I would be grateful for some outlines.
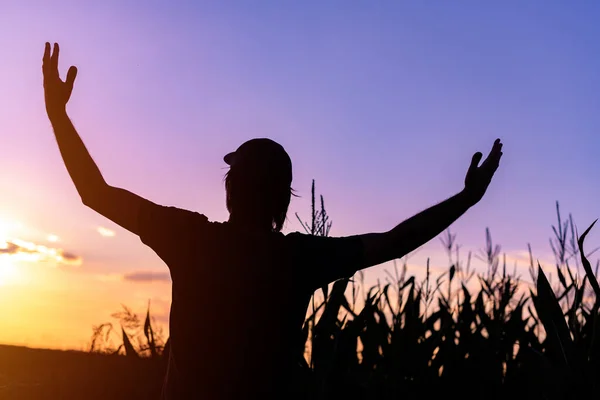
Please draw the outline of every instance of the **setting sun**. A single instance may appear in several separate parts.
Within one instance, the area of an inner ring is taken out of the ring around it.
[[[21,225],[15,222],[3,220],[0,220],[0,242],[2,242],[6,241],[9,237],[9,236],[15,229],[16,228],[20,226]]]
[[[0,257],[0,286],[4,286],[15,282],[19,277],[19,271],[15,264],[10,260],[10,256],[3,253]]]

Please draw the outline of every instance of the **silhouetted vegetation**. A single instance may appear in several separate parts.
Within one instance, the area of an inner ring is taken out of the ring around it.
[[[448,254],[449,264],[448,271],[433,278],[428,259],[425,279],[420,282],[407,275],[406,258],[400,267],[395,263],[393,272],[387,271],[386,281],[366,289],[362,271],[353,279],[344,279],[322,289],[313,296],[303,330],[306,350],[298,380],[299,391],[310,393],[308,398],[323,399],[434,398],[452,392],[461,393],[461,398],[492,398],[521,397],[545,399],[572,398],[595,388],[600,366],[600,335],[597,328],[600,305],[600,288],[596,279],[598,263],[594,272],[583,250],[584,240],[592,225],[578,238],[572,216],[563,221],[557,202],[557,220],[550,243],[556,259],[555,271],[558,281],[554,288],[529,248],[529,274],[536,288],[521,279],[516,270],[508,271],[500,246],[493,244],[490,232],[486,229],[486,245],[481,253],[473,255],[486,263],[485,273],[477,273],[471,264],[473,254],[469,253],[465,261],[461,260],[455,234],[448,232],[440,239]],[[113,315],[122,321],[124,343],[115,349],[130,356],[159,354],[163,347],[153,343],[152,335],[133,334],[141,326],[136,315],[126,308],[124,312]],[[322,195],[317,205],[313,181],[311,219],[307,222],[296,216],[308,234],[328,236],[331,226]],[[110,332],[112,325],[103,325],[94,329],[93,343],[97,343],[100,331]],[[137,340],[134,347],[125,329]],[[145,326],[149,326],[150,316],[148,311]]]
[[[595,389],[600,370],[600,335],[597,330],[600,292],[596,275],[583,251],[584,240],[593,224],[578,238],[572,216],[563,221],[557,202],[557,220],[550,243],[556,259],[555,271],[558,282],[553,287],[540,265],[536,263],[529,246],[529,274],[536,288],[521,279],[516,270],[508,271],[505,257],[487,229],[485,250],[475,256],[486,263],[485,273],[477,273],[471,264],[473,254],[469,253],[465,261],[461,260],[455,234],[449,232],[441,239],[450,263],[447,271],[433,279],[428,260],[425,280],[420,281],[408,276],[406,260],[399,268],[396,263],[393,272],[387,271],[386,281],[366,289],[362,272],[354,279],[344,279],[320,290],[313,298],[303,330],[306,348],[298,379],[299,390],[316,399],[433,398],[455,392],[465,399],[520,397],[543,399],[575,398]],[[116,349],[130,356],[156,356],[163,347],[155,345],[152,335],[134,335],[140,326],[136,315],[126,308],[124,312],[114,315],[122,321],[124,343]],[[307,233],[327,236],[331,227],[322,196],[317,206],[313,181],[311,220],[306,222],[296,215]],[[95,344],[103,328],[108,333],[113,325],[105,325],[94,329]],[[146,337],[133,344],[126,333],[127,328],[135,338]],[[150,316],[148,311],[145,326],[149,326]]]
[[[506,259],[486,229],[485,249],[462,259],[455,235],[448,231],[440,240],[448,255],[449,266],[446,271],[434,277],[428,260],[425,278],[420,280],[408,275],[406,258],[387,271],[385,280],[371,287],[365,287],[363,274],[359,273],[352,279],[343,279],[318,291],[311,302],[303,329],[306,350],[302,365],[298,369],[297,389],[312,399],[416,399],[458,396],[462,399],[501,398],[552,399],[573,399],[595,391],[600,371],[600,335],[598,327],[600,304],[600,287],[597,280],[598,262],[592,267],[588,259],[596,249],[584,254],[584,241],[593,224],[579,237],[572,216],[563,219],[556,203],[557,220],[550,244],[556,259],[552,271],[545,272],[536,261],[529,246],[528,280],[521,278],[516,267],[510,271]],[[151,317],[149,304],[144,321],[126,307],[112,315],[119,323],[107,323],[94,327],[90,348],[91,353],[86,362],[117,366],[91,370],[88,366],[81,370],[97,375],[89,380],[107,380],[102,393],[116,398],[131,398],[131,393],[158,393],[164,364],[161,359],[165,345],[161,330]],[[317,204],[313,181],[311,219],[306,223],[297,215],[307,233],[328,236],[331,225],[322,196]],[[67,391],[56,389],[54,383],[46,385],[62,394],[59,398],[78,398],[73,387]],[[472,266],[474,257],[483,262],[487,267],[481,273]],[[44,393],[43,386],[23,385],[32,393]],[[128,385],[147,385],[146,390],[129,388]],[[120,378],[103,377],[104,373],[121,374]],[[29,393],[24,389],[20,392],[12,386],[13,393]],[[39,397],[23,395],[25,399]]]
[[[112,314],[112,317],[119,321],[121,344],[115,346],[112,335],[115,330],[113,322],[107,322],[93,327],[93,332],[90,343],[90,352],[113,354],[123,354],[133,357],[141,357],[146,356],[154,358],[158,358],[162,353],[165,347],[162,329],[160,326],[155,329],[156,323],[150,313],[150,304],[149,302],[143,326],[139,317],[131,309],[124,305],[122,305],[123,310]]]
[[[573,399],[594,391],[599,374],[598,311],[600,307],[600,289],[596,278],[598,266],[593,270],[583,250],[584,241],[593,224],[578,239],[572,217],[562,221],[557,202],[557,223],[551,243],[556,259],[555,271],[558,281],[554,287],[529,250],[529,271],[535,288],[530,288],[515,271],[507,271],[506,257],[501,257],[499,246],[493,244],[490,232],[486,230],[486,247],[478,256],[487,266],[485,273],[476,273],[471,266],[471,254],[462,263],[455,236],[449,232],[441,239],[451,263],[447,271],[433,280],[428,263],[426,277],[421,283],[406,275],[406,264],[387,273],[387,280],[363,292],[361,307],[357,306],[357,294],[362,283],[349,279],[334,282],[331,290],[322,290],[322,301],[314,304],[304,326],[308,349],[305,368],[311,398],[380,399],[446,398],[452,392],[464,399],[498,398]]]

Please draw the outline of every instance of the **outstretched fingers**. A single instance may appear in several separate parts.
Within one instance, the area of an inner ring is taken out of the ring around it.
[[[493,147],[493,158],[495,162],[496,166],[498,164],[501,157],[503,153],[502,154],[502,149],[503,145],[500,140],[501,139],[496,139],[496,140]]]
[[[470,166],[467,173],[469,175],[471,175],[476,171],[483,156],[481,152],[477,152],[473,155],[472,160]]]
[[[66,84],[70,87],[72,88],[73,85],[76,77],[77,75],[77,69],[75,66],[71,66],[68,71],[66,79]]]
[[[488,156],[481,167],[491,170],[492,173],[498,168],[500,159],[502,155],[502,144],[500,139],[496,139]]]
[[[49,61],[51,53],[51,46],[49,42],[46,42],[45,45],[43,59],[43,63],[45,64]]]
[[[53,50],[51,57],[51,64],[52,68],[54,68],[58,69],[58,65],[59,51],[60,51],[58,43],[54,43]]]
[[[501,155],[501,152],[503,144],[502,143],[500,139],[496,139],[492,148],[492,150],[494,153],[494,154],[498,156]]]
[[[58,60],[59,48],[57,43],[54,44],[54,49],[52,50],[50,42],[46,42],[45,45],[42,67],[43,72],[45,76],[52,76],[56,78],[60,77],[59,76],[58,67]]]
[[[50,42],[46,42],[45,45],[44,53],[42,61],[42,68],[44,72],[48,71],[50,66],[51,48]]]

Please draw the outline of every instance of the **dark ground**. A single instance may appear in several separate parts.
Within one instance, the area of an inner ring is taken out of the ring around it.
[[[85,352],[32,349],[23,347],[0,345],[0,399],[19,400],[42,399],[46,400],[63,399],[107,399],[111,400],[128,399],[157,399],[160,393],[163,375],[163,368],[159,362],[148,359],[133,359],[122,356],[91,354]]]

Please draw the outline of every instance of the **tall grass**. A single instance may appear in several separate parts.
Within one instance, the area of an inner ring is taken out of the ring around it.
[[[362,271],[351,279],[343,279],[321,289],[313,296],[303,328],[305,350],[298,373],[298,390],[312,399],[402,399],[459,397],[463,399],[517,398],[538,399],[572,399],[596,392],[600,373],[600,331],[599,327],[600,287],[596,278],[599,264],[592,268],[588,258],[595,250],[584,254],[584,241],[594,223],[579,237],[571,215],[564,220],[556,203],[557,220],[550,243],[555,257],[554,274],[548,273],[536,262],[529,245],[529,282],[519,276],[516,268],[508,270],[506,259],[487,229],[484,249],[476,254],[469,253],[463,261],[455,235],[448,231],[440,240],[448,255],[449,266],[445,272],[433,278],[428,259],[425,278],[420,281],[408,275],[406,259],[386,273],[385,282],[366,288]],[[308,223],[297,216],[308,234],[327,236],[331,227],[322,196],[317,205],[313,180],[311,217]],[[136,335],[147,340],[133,343],[125,332],[126,326],[122,324],[123,344],[116,350],[131,356],[160,354],[162,347],[155,344],[152,351],[149,335]],[[471,265],[474,257],[486,264],[481,272]],[[93,338],[98,339],[105,328],[96,327]],[[145,321],[151,321],[149,311]]]
[[[163,336],[163,332],[162,327],[158,326],[150,313],[150,303],[148,303],[145,319],[143,325],[139,316],[126,306],[122,304],[122,310],[114,313],[110,316],[118,322],[108,322],[92,327],[93,332],[91,337],[89,351],[93,352],[111,354],[123,354],[132,357],[145,357],[160,358],[166,346]],[[115,326],[118,323],[120,330],[119,338],[120,344],[116,345],[114,340]]]

